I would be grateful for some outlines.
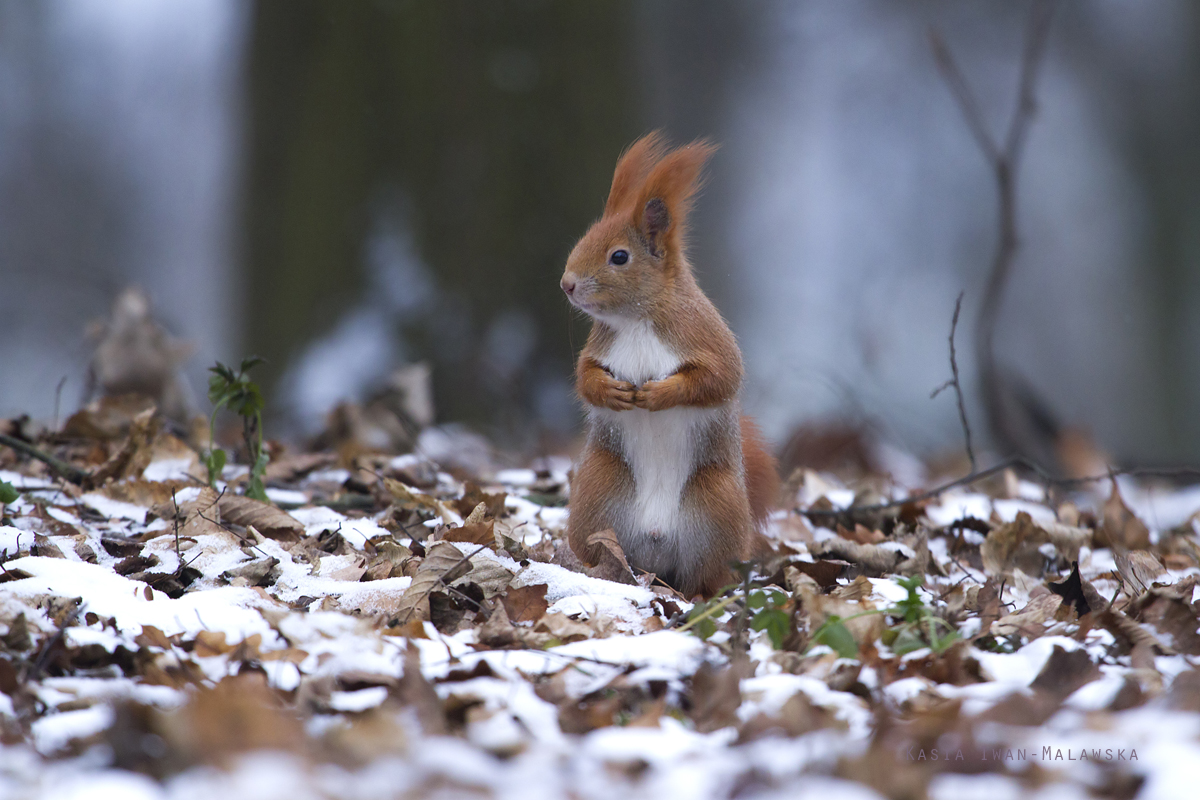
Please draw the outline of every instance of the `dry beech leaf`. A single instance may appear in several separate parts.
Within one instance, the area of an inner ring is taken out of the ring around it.
[[[870,529],[860,523],[856,523],[854,529],[851,530],[840,524],[837,525],[836,531],[838,535],[845,539],[862,544],[878,544],[884,541],[886,538],[882,531]]]
[[[404,703],[414,709],[423,732],[429,736],[443,735],[449,732],[447,721],[441,700],[432,684],[424,677],[421,667],[420,648],[408,641],[405,652],[404,669],[399,684],[399,693]]]
[[[494,550],[497,546],[494,531],[495,520],[489,520],[485,522],[465,522],[463,526],[446,529],[442,537],[442,541],[460,542],[478,545],[484,545]]]
[[[980,554],[984,568],[991,574],[1000,575],[1009,574],[1016,568],[1027,574],[1037,576],[1042,574],[1045,558],[1037,548],[1049,541],[1046,531],[1035,524],[1027,512],[1019,512],[1013,522],[1004,524],[990,531],[980,547]]]
[[[1086,650],[1081,648],[1069,652],[1056,644],[1054,649],[1040,672],[1031,685],[1032,689],[1045,691],[1058,698],[1064,698],[1084,685],[1102,676],[1099,668],[1091,659]]]
[[[332,453],[305,453],[297,454],[289,453],[277,458],[272,458],[265,471],[264,479],[268,482],[281,482],[285,483],[298,480],[314,470],[334,464],[336,460],[336,455]]]
[[[110,483],[96,491],[111,499],[149,508],[160,517],[169,518],[175,514],[172,499],[174,493],[188,484],[183,481],[148,481],[139,479]]]
[[[636,582],[625,555],[618,541],[614,530],[608,529],[590,534],[587,539],[588,552],[599,554],[598,562],[585,570],[589,576],[620,583],[632,584]]]
[[[429,495],[407,486],[401,482],[392,478],[384,477],[383,481],[385,487],[397,505],[406,510],[422,510],[440,516],[446,525],[460,525],[464,519],[458,513],[444,503]]]
[[[1103,523],[1097,531],[1095,543],[1099,546],[1119,546],[1129,550],[1145,550],[1151,546],[1149,532],[1145,524],[1130,510],[1121,497],[1116,481],[1113,481],[1112,491],[1103,511]]]
[[[463,552],[449,542],[442,541],[433,545],[421,563],[411,583],[400,600],[396,616],[398,623],[403,624],[412,620],[428,620],[430,615],[429,594],[445,582],[448,583],[470,572],[473,566]]]
[[[1120,576],[1130,588],[1135,596],[1142,594],[1152,588],[1155,580],[1165,574],[1166,570],[1154,555],[1144,550],[1128,551],[1115,543],[1112,547],[1114,561]]]
[[[515,575],[493,559],[482,557],[477,559],[473,558],[471,564],[472,568],[469,576],[449,581],[459,587],[468,582],[477,586],[489,600],[506,591],[509,587]],[[472,557],[477,548],[472,549]]]
[[[265,536],[272,539],[294,542],[302,538],[305,532],[304,526],[289,514],[271,504],[250,498],[226,493],[221,496],[218,503],[222,520],[228,523],[240,525],[248,528],[252,526]]]
[[[198,657],[208,657],[222,655],[233,650],[234,646],[226,643],[226,635],[224,631],[201,630],[195,637],[194,654]]]
[[[1055,620],[1058,612],[1063,606],[1063,599],[1055,593],[1047,592],[1032,598],[1026,606],[1017,612],[1004,616],[991,625],[990,631],[993,635],[1006,636],[1018,633],[1031,638],[1041,635],[1047,623]]]
[[[861,544],[841,538],[834,538],[811,546],[810,550],[815,557],[839,559],[857,564],[867,573],[876,577],[896,571],[898,564],[905,559],[900,551],[872,544]]]
[[[564,643],[591,638],[594,630],[586,624],[572,619],[558,612],[552,612],[544,615],[535,626],[533,630],[550,634]]]
[[[141,632],[135,638],[135,643],[142,647],[157,647],[161,649],[167,650],[171,649],[171,643],[165,633],[155,626],[147,625],[143,625]]]
[[[544,584],[534,584],[518,587],[510,588],[503,597],[503,606],[506,610],[508,619],[513,622],[535,622],[545,614],[548,608],[546,597],[548,586]]]
[[[746,672],[745,666],[736,663],[726,668],[716,668],[710,662],[704,662],[691,679],[691,718],[698,732],[709,733],[726,727],[735,726],[739,723],[738,710],[742,702],[740,683]]]
[[[466,515],[472,513],[482,502],[488,515],[496,519],[504,515],[505,507],[506,493],[502,492],[491,494],[485,492],[475,483],[468,480],[464,485],[464,493],[462,498],[451,501],[451,505],[461,514]]]
[[[1151,588],[1131,604],[1131,615],[1140,621],[1149,625],[1169,639],[1176,651],[1190,655],[1200,655],[1200,634],[1196,614],[1190,602],[1197,581],[1196,576],[1189,576],[1174,586]]]
[[[161,733],[170,748],[192,762],[222,764],[255,749],[284,750],[297,750],[303,746],[304,730],[298,717],[286,708],[278,692],[270,688],[264,673],[251,671],[223,679],[212,689],[199,687],[186,707],[165,714]]]
[[[799,574],[809,575],[820,587],[827,588],[837,586],[837,579],[842,576],[851,565],[848,561],[832,560],[819,560],[813,562],[793,561],[784,569],[787,586],[793,590]],[[796,576],[792,576],[792,572],[796,572]]]

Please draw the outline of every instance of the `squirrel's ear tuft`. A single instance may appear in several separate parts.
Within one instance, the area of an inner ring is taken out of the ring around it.
[[[640,229],[644,235],[652,255],[659,258],[663,255],[663,239],[671,224],[671,217],[666,204],[662,198],[654,197],[647,201],[643,209]]]
[[[717,148],[706,140],[698,140],[688,145],[667,153],[649,171],[638,193],[634,224],[646,238],[652,252],[658,257],[667,252],[677,253],[682,249],[688,213],[691,207],[692,199],[699,189],[701,173],[705,163]]]
[[[638,190],[644,182],[652,167],[661,160],[666,149],[661,132],[653,131],[634,142],[622,155],[616,167],[610,192],[605,209],[605,215],[617,213],[627,208],[634,200]]]

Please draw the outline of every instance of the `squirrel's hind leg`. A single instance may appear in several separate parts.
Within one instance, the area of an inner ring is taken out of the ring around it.
[[[695,540],[687,544],[692,557],[687,559],[690,568],[681,569],[678,579],[682,585],[677,587],[687,598],[698,594],[709,597],[734,581],[731,565],[735,562],[745,560],[753,527],[750,510],[741,472],[734,464],[710,463],[699,468],[690,479],[684,491],[681,506],[687,515],[699,522],[695,532]]]
[[[591,534],[617,526],[617,510],[622,501],[633,496],[634,480],[629,468],[621,457],[609,449],[589,444],[575,467],[571,487],[568,523],[568,542],[572,550],[585,565],[594,566],[599,560],[601,554],[589,551],[587,540]]]

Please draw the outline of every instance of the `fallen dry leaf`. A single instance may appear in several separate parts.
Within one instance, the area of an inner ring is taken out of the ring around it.
[[[304,536],[305,530],[304,526],[289,514],[270,503],[226,492],[220,498],[218,502],[221,518],[225,523],[240,525],[247,528],[252,527],[268,538],[294,543]]]
[[[430,617],[429,594],[440,586],[449,583],[467,573],[472,569],[471,561],[457,548],[449,542],[438,542],[431,547],[401,599],[396,614],[398,624],[403,624],[414,619],[427,621]]]
[[[535,622],[545,614],[548,607],[546,599],[547,584],[535,584],[509,588],[503,597],[503,606],[507,613],[507,618],[515,623],[524,622]]]
[[[635,584],[636,581],[614,531],[611,528],[591,534],[586,541],[589,552],[600,554],[597,563],[586,570],[590,576],[621,583]]]
[[[1103,523],[1096,533],[1096,545],[1101,546],[1118,546],[1130,550],[1144,550],[1149,548],[1151,544],[1148,528],[1128,507],[1122,499],[1116,481],[1113,481],[1112,491],[1103,511]]]

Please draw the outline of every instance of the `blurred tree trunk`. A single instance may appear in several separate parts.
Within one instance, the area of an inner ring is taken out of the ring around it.
[[[627,3],[347,3],[334,0],[260,0],[255,7],[249,64],[245,235],[247,350],[267,357],[272,365],[263,376],[269,386],[312,338],[326,332],[365,294],[364,246],[382,198],[399,195],[419,254],[437,284],[437,301],[404,321],[406,351],[415,359],[432,359],[439,419],[494,420],[498,405],[529,415],[533,382],[528,374],[495,375],[482,347],[490,324],[502,312],[529,315],[536,338],[528,365],[542,365],[569,381],[573,344],[581,346],[586,325],[571,321],[557,281],[569,248],[603,206],[615,157],[644,127],[631,87],[636,59]],[[442,341],[450,327],[466,346],[452,347]]]

